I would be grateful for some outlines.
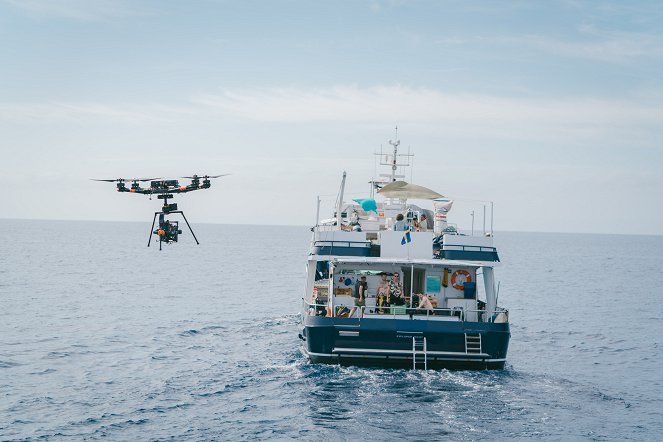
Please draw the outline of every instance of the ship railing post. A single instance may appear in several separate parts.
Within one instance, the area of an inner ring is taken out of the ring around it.
[[[412,308],[413,296],[413,290],[414,270],[414,266],[415,265],[411,264],[411,270],[410,289],[410,308]],[[409,247],[409,242],[408,245]]]
[[[329,278],[328,301],[328,306],[330,307],[331,313],[330,317],[335,317],[334,306],[334,294],[333,290],[334,278],[334,266],[330,261],[329,265],[330,267],[329,272],[330,278]]]

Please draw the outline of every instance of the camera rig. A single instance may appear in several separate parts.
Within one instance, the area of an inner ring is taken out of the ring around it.
[[[186,193],[211,187],[211,179],[222,177],[229,174],[199,176],[195,175],[181,178],[191,179],[191,183],[185,186],[181,186],[178,180],[164,180],[160,178],[141,178],[127,179],[123,178],[111,179],[93,179],[94,181],[115,182],[117,191],[150,195],[157,195],[158,199],[163,200],[161,211],[155,212],[154,215],[147,246],[150,246],[153,233],[159,237],[159,250],[164,242],[168,244],[178,241],[178,236],[183,232],[179,228],[179,222],[166,219],[167,215],[180,214],[186,223],[196,243],[200,245],[183,211],[178,210],[177,203],[169,203],[168,200],[172,198],[178,193]],[[150,181],[150,187],[143,188],[140,183]],[[160,217],[158,226],[155,230],[156,216]],[[131,182],[130,187],[127,189],[127,182]]]

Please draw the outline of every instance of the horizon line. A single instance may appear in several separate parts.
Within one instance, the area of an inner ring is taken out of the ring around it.
[[[494,230],[494,232],[513,233],[530,233],[553,234],[572,234],[595,235],[611,235],[634,236],[663,236],[663,233],[629,233],[599,232],[563,231],[547,231],[525,230]],[[123,220],[74,219],[60,219],[38,218],[12,218],[0,217],[0,221],[36,221],[59,222],[81,222],[104,223],[144,223],[143,221]],[[250,226],[281,227],[295,227],[312,228],[313,224],[265,224],[249,223],[205,222],[196,222],[196,224],[217,225],[240,226]]]

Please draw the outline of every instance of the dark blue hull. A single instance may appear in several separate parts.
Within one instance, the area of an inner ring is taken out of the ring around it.
[[[311,362],[318,363],[367,366],[413,368],[413,358],[416,358],[417,366],[423,368],[425,360],[428,369],[444,368],[451,369],[502,369],[506,361],[510,334],[509,323],[491,323],[410,319],[338,318],[304,315],[304,329],[302,337],[305,341],[305,351]],[[426,342],[426,355],[413,353],[413,339],[422,342],[424,337]],[[480,345],[468,344],[469,340],[482,343]]]

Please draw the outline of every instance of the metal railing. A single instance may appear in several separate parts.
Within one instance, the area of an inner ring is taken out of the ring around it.
[[[486,310],[482,309],[465,309],[461,307],[447,308],[421,309],[413,307],[401,306],[361,306],[356,308],[359,316],[354,315],[351,317],[359,319],[366,317],[391,317],[395,319],[407,316],[417,317],[417,319],[426,319],[444,317],[458,318],[458,321],[465,322],[486,322],[493,323],[498,314],[502,313],[506,315],[506,322],[509,322],[509,314],[508,310],[500,307],[496,307],[495,312],[490,319],[486,317]],[[331,307],[327,304],[310,303],[302,299],[306,313],[311,316],[326,316],[331,312]],[[471,321],[467,319],[476,313],[476,321]],[[346,307],[351,311],[352,307]]]
[[[313,244],[314,247],[348,247],[369,248],[372,242],[368,241],[357,241],[335,240],[316,240]]]
[[[464,311],[460,308],[446,308],[420,309],[415,307],[399,306],[361,306],[361,315],[364,317],[372,317],[377,316],[381,317],[388,316],[392,316],[395,320],[397,317],[408,316],[426,317],[427,319],[432,316],[438,316],[457,317],[459,321],[464,321]]]
[[[309,316],[327,316],[327,310],[330,306],[327,304],[323,304],[311,303],[307,302],[303,297],[302,299],[304,310]]]
[[[455,245],[457,244],[450,245],[446,245],[443,243],[441,243],[442,247],[442,250],[447,251],[470,251],[491,252],[495,252],[497,251],[496,247],[488,246],[463,245]]]

